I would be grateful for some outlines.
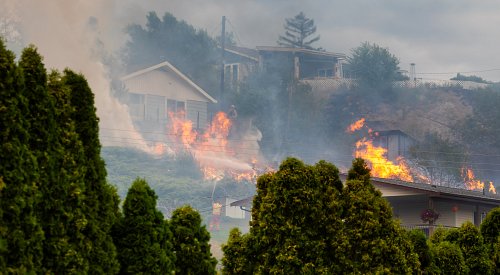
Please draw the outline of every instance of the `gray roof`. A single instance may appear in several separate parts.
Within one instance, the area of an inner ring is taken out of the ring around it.
[[[478,191],[459,188],[449,187],[429,184],[423,183],[409,182],[393,179],[376,178],[372,177],[372,181],[379,183],[400,187],[408,189],[414,189],[429,192],[440,196],[457,197],[478,200],[496,203],[500,205],[500,195],[487,192]]]
[[[468,190],[460,188],[456,188],[422,183],[407,182],[399,180],[392,179],[388,179],[372,177],[371,181],[380,184],[386,184],[392,186],[408,189],[420,190],[437,195],[450,198],[472,199],[473,200],[498,205],[500,205],[500,195],[487,192],[484,193],[480,191]],[[253,196],[237,201],[231,203],[231,206],[235,206],[246,205],[253,201]],[[341,174],[340,177],[345,183],[346,174]]]

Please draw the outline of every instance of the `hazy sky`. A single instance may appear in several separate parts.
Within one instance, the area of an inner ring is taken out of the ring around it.
[[[40,41],[50,36],[52,30],[59,30],[63,24],[67,29],[55,33],[74,32],[84,32],[84,23],[91,16],[97,17],[99,24],[99,36],[108,49],[116,49],[124,44],[123,28],[129,23],[144,23],[146,13],[154,9],[160,17],[167,11],[198,28],[202,28],[214,36],[220,32],[221,15],[228,17],[227,29],[235,33],[238,42],[244,46],[275,45],[279,35],[283,33],[284,18],[293,16],[302,11],[309,17],[314,19],[322,39],[316,44],[329,51],[349,54],[351,49],[366,41],[373,42],[387,48],[400,59],[400,67],[409,71],[409,64],[415,62],[417,73],[435,73],[448,72],[452,74],[419,74],[418,77],[433,79],[447,79],[459,72],[470,72],[489,80],[500,81],[500,1],[430,0],[407,1],[399,0],[375,0],[343,1],[321,0],[316,1],[284,0],[260,0],[248,1],[226,0],[45,0],[0,0],[0,6],[5,8],[1,16],[11,15],[21,27],[22,43],[44,44],[40,48],[45,54],[47,60],[58,52],[50,53],[50,48],[57,48],[56,43],[67,44],[66,48],[79,41],[68,41],[84,37],[69,35],[62,40]]]
[[[471,73],[489,80],[500,81],[500,1],[475,1],[455,0],[439,1],[429,0],[407,1],[398,0],[386,1],[365,0],[361,1],[340,1],[260,0],[256,1],[216,0],[170,1],[142,1],[148,3],[141,6],[145,10],[155,10],[160,15],[167,10],[182,19],[215,35],[220,29],[221,16],[225,15],[229,20],[227,28],[235,33],[244,46],[275,45],[278,36],[283,33],[284,18],[293,16],[302,11],[309,17],[315,20],[321,40],[316,44],[330,51],[349,54],[352,48],[359,46],[364,41],[373,42],[387,48],[400,59],[400,67],[409,71],[409,64],[415,62],[417,73],[429,73],[452,72],[452,74],[423,74],[418,77],[429,78],[448,79],[458,72],[481,71],[495,69],[495,71]]]

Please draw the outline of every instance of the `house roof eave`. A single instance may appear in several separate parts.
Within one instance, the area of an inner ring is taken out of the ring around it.
[[[195,89],[197,91],[205,97],[212,103],[217,103],[217,100],[216,100],[200,87],[196,84],[184,74],[181,72],[175,67],[170,63],[167,61],[163,62],[155,65],[138,71],[132,73],[121,78],[122,82],[127,80],[138,76],[149,72],[163,67],[166,67],[176,74],[182,79]]]

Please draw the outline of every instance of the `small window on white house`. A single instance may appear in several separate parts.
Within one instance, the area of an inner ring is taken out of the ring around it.
[[[141,94],[130,93],[129,96],[129,109],[132,119],[137,120],[144,120],[145,114],[145,95]]]
[[[167,117],[171,115],[173,115],[178,118],[184,119],[186,115],[186,112],[185,103],[186,102],[169,99],[168,99],[166,104],[167,112]]]

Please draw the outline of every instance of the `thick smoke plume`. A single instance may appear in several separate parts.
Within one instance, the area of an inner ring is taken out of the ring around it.
[[[149,149],[139,133],[134,130],[127,108],[111,96],[111,88],[109,76],[109,68],[104,65],[102,60],[104,55],[116,46],[109,42],[112,36],[106,35],[112,18],[109,13],[115,5],[113,1],[65,1],[61,0],[43,1],[17,0],[3,0],[0,16],[3,28],[2,32],[10,44],[21,44],[19,48],[32,44],[38,47],[39,51],[44,58],[44,62],[47,68],[61,70],[68,68],[84,74],[95,96],[97,111],[100,121],[100,130],[101,140],[104,145],[131,146],[147,151]],[[108,22],[100,23],[101,18],[107,18]]]

